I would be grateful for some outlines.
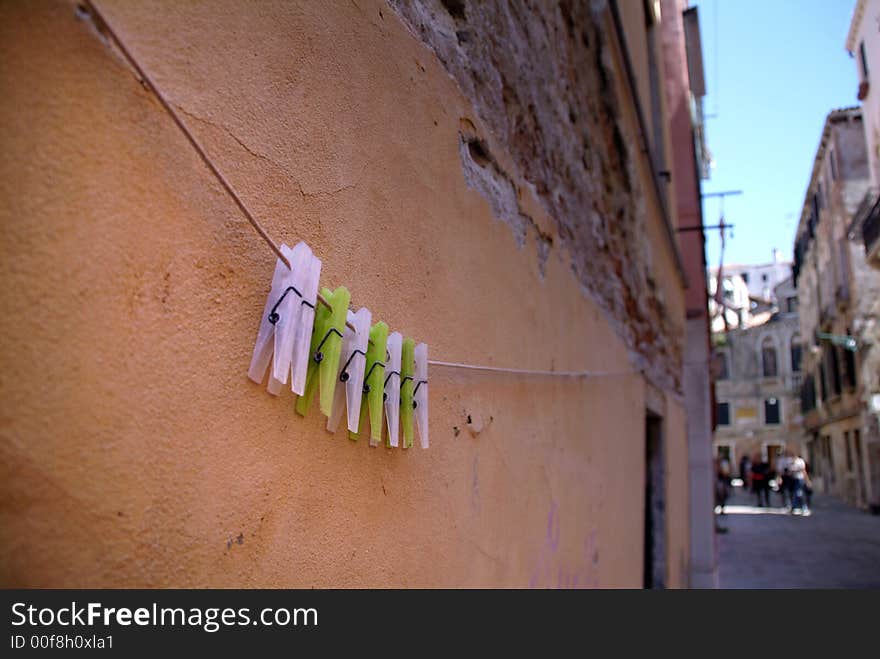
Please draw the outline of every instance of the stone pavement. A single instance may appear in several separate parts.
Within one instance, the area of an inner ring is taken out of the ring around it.
[[[813,496],[812,514],[807,517],[792,515],[782,508],[757,508],[754,495],[741,493],[741,488],[733,488],[734,494],[728,502],[725,515],[716,517],[719,525],[728,529],[728,533],[715,535],[719,569],[719,584],[721,588],[880,588],[880,518],[841,503],[830,497]],[[771,492],[771,506],[779,506],[779,495]]]

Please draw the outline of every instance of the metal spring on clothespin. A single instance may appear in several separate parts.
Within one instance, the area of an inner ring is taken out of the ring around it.
[[[392,375],[396,375],[400,376],[400,371],[392,371],[387,374],[383,386],[383,391],[387,386],[388,382]],[[388,397],[387,392],[383,392],[383,400],[387,400]]]
[[[336,334],[341,338],[343,338],[343,334],[337,329],[332,326],[327,332],[317,347],[313,360],[317,363],[320,363],[323,359],[324,356],[321,349],[326,341],[332,333]]]
[[[367,381],[375,368],[378,366],[385,367],[385,363],[378,361],[373,363],[370,369],[367,373],[364,378],[363,393],[368,394],[371,390],[371,389]],[[386,381],[387,384],[387,378]]]
[[[293,286],[289,286],[279,298],[273,307],[268,317],[268,321],[274,325],[279,321],[280,317],[276,310],[287,295],[291,291],[301,298],[301,304],[315,309],[315,305],[304,298],[300,292]]]
[[[426,380],[420,380],[416,385],[413,391],[413,396],[415,399],[415,396],[419,388],[422,384],[426,384],[429,382]],[[413,402],[413,409],[417,408],[418,404],[418,402],[414,399]]]
[[[356,348],[351,354],[342,369],[339,379],[343,382],[347,382],[350,376],[347,370],[349,365],[356,354],[363,355],[366,359],[366,353]]]

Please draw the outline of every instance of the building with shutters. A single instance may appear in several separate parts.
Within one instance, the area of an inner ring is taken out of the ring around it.
[[[867,263],[862,235],[855,225],[871,189],[870,159],[865,139],[862,108],[835,109],[827,116],[816,155],[796,235],[794,274],[800,313],[800,332],[804,342],[802,399],[804,440],[817,489],[863,507],[880,505],[880,436],[876,419],[880,397],[880,330],[877,301],[880,297],[880,272]]]
[[[734,474],[741,476],[738,464],[744,455],[754,462],[759,458],[768,461],[772,468],[778,456],[788,449],[803,454],[799,392],[801,377],[802,354],[797,313],[778,309],[766,323],[714,335],[715,382],[716,392],[716,425],[713,437],[713,445],[716,456],[729,459]],[[788,279],[777,286],[778,293],[791,283]]]

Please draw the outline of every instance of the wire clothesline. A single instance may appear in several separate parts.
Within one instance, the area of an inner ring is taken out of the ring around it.
[[[629,370],[625,371],[564,371],[542,370],[498,367],[492,366],[434,360],[428,360],[428,364],[434,366],[478,371],[536,376],[565,377],[578,378],[622,376],[638,374],[638,371]]]
[[[97,7],[94,0],[85,0],[86,9],[98,23],[98,27],[108,35],[129,64],[153,94],[181,131],[209,170],[215,177],[257,233],[287,268],[291,270],[291,263],[279,246],[255,217],[220,170],[215,166],[198,140],[191,132],[186,124],[147,73],[140,65],[119,37],[107,19]],[[614,372],[592,371],[561,371],[512,368],[434,360],[428,360],[428,364],[433,366],[476,371],[537,376],[580,378],[634,375],[639,371],[620,371]],[[332,308],[329,302],[318,291],[317,302],[327,307]],[[352,330],[356,329],[346,320],[346,325]]]

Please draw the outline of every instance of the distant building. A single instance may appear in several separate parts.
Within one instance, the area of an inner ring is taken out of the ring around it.
[[[772,252],[773,260],[767,263],[751,264],[723,264],[723,275],[740,276],[748,288],[749,295],[756,300],[774,301],[774,290],[779,283],[790,277],[792,261],[782,260],[780,250],[774,248]],[[717,275],[717,268],[713,268],[712,273]]]
[[[850,233],[864,242],[866,261],[875,268],[880,269],[880,126],[880,90],[871,87],[878,87],[876,74],[880,66],[880,0],[858,0],[853,15],[845,46],[856,63],[859,84],[857,96],[862,103],[863,124],[868,157],[871,186],[866,193],[850,226]]]
[[[880,6],[880,0],[857,0],[846,41],[846,49],[855,61],[859,83],[857,94],[858,99],[862,104],[862,112],[867,149],[870,177],[875,187],[880,183],[880,88],[880,81],[877,77],[880,67]]]
[[[794,276],[797,289],[801,334],[805,346],[803,358],[804,378],[801,395],[805,438],[817,486],[857,505],[880,505],[880,434],[877,415],[880,408],[880,326],[878,322],[878,300],[880,296],[880,272],[867,266],[860,232],[852,230],[854,216],[871,188],[870,166],[860,108],[834,109],[827,117],[821,136],[796,235]]]
[[[737,275],[722,274],[722,287],[720,303],[717,297],[718,285],[718,279],[717,274],[710,273],[708,277],[709,307],[712,334],[722,333],[730,329],[749,327],[752,323],[751,302],[747,286],[742,278]]]
[[[735,330],[715,336],[716,418],[713,445],[717,456],[729,459],[735,473],[739,474],[739,462],[744,455],[754,461],[757,456],[773,465],[785,449],[803,453],[799,392],[801,377],[801,345],[797,312],[776,311],[765,324]]]
[[[708,272],[708,286],[710,298],[709,309],[713,334],[733,329],[742,329],[766,323],[776,308],[790,313],[796,311],[797,300],[795,295],[790,295],[782,300],[777,300],[775,291],[780,284],[791,277],[792,262],[781,260],[779,249],[773,249],[773,262],[757,264],[724,264],[722,271],[722,305],[716,301],[718,267],[710,268]]]

